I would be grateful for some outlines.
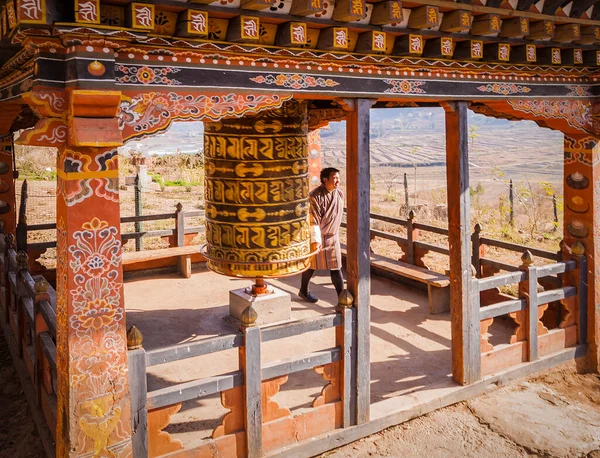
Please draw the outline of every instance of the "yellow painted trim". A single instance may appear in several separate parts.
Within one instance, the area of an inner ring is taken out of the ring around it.
[[[118,170],[95,171],[93,172],[65,172],[61,170],[57,170],[57,174],[61,179],[69,181],[76,180],[100,178],[118,178],[119,173]]]

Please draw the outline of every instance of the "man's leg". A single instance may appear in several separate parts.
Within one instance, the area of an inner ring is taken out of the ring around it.
[[[336,269],[338,270],[330,270],[330,274],[332,282],[336,290],[338,297],[343,290],[344,288],[344,281],[341,269]]]
[[[318,299],[309,292],[308,291],[308,287],[310,280],[315,273],[315,269],[309,269],[304,271],[302,275],[301,282],[301,286],[299,292],[299,296],[303,299],[309,302],[317,302]]]

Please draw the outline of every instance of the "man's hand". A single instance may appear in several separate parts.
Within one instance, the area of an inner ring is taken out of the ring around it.
[[[311,248],[311,252],[315,253],[321,251],[321,244],[317,242],[312,242],[310,246]]]

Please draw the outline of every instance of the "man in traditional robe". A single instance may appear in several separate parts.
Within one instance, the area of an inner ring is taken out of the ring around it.
[[[319,300],[308,290],[309,282],[316,270],[329,270],[332,282],[339,297],[344,287],[344,281],[341,270],[342,262],[339,235],[339,230],[342,220],[344,201],[343,193],[339,190],[340,174],[338,169],[330,167],[322,170],[320,174],[321,185],[313,190],[309,195],[310,210],[311,251],[318,252],[312,257],[310,268],[303,273],[301,285],[298,295],[307,302],[315,303]]]

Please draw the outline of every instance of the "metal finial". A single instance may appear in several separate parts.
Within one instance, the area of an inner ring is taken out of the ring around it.
[[[28,256],[26,252],[21,250],[16,255],[17,270],[21,271],[22,270],[28,270]]]
[[[339,294],[338,299],[338,304],[340,307],[347,308],[352,307],[352,306],[354,302],[354,298],[352,294],[346,289],[345,289]]]
[[[127,346],[128,350],[133,350],[137,349],[142,348],[143,336],[140,330],[134,325],[132,325],[127,332]]]
[[[408,217],[411,221],[412,220],[416,217],[416,214],[414,210],[412,208],[409,212]]]
[[[482,227],[480,223],[477,223],[476,225],[475,223],[474,230],[476,233],[480,233],[482,231]]]
[[[534,262],[533,257],[530,251],[529,250],[525,250],[521,257],[521,260],[524,266],[529,266],[533,264]]]
[[[258,315],[256,311],[252,306],[248,306],[241,314],[240,316],[240,320],[243,326],[245,327],[249,327],[254,326],[258,318]]]
[[[181,212],[183,208],[183,204],[182,206],[181,202],[179,202],[176,204],[176,208],[177,212]]]
[[[35,291],[37,295],[46,293],[48,289],[48,284],[44,278],[40,277],[35,280],[34,287]]]
[[[579,241],[577,241],[572,245],[571,249],[573,254],[577,256],[581,256],[582,255],[585,253],[585,246]]]

